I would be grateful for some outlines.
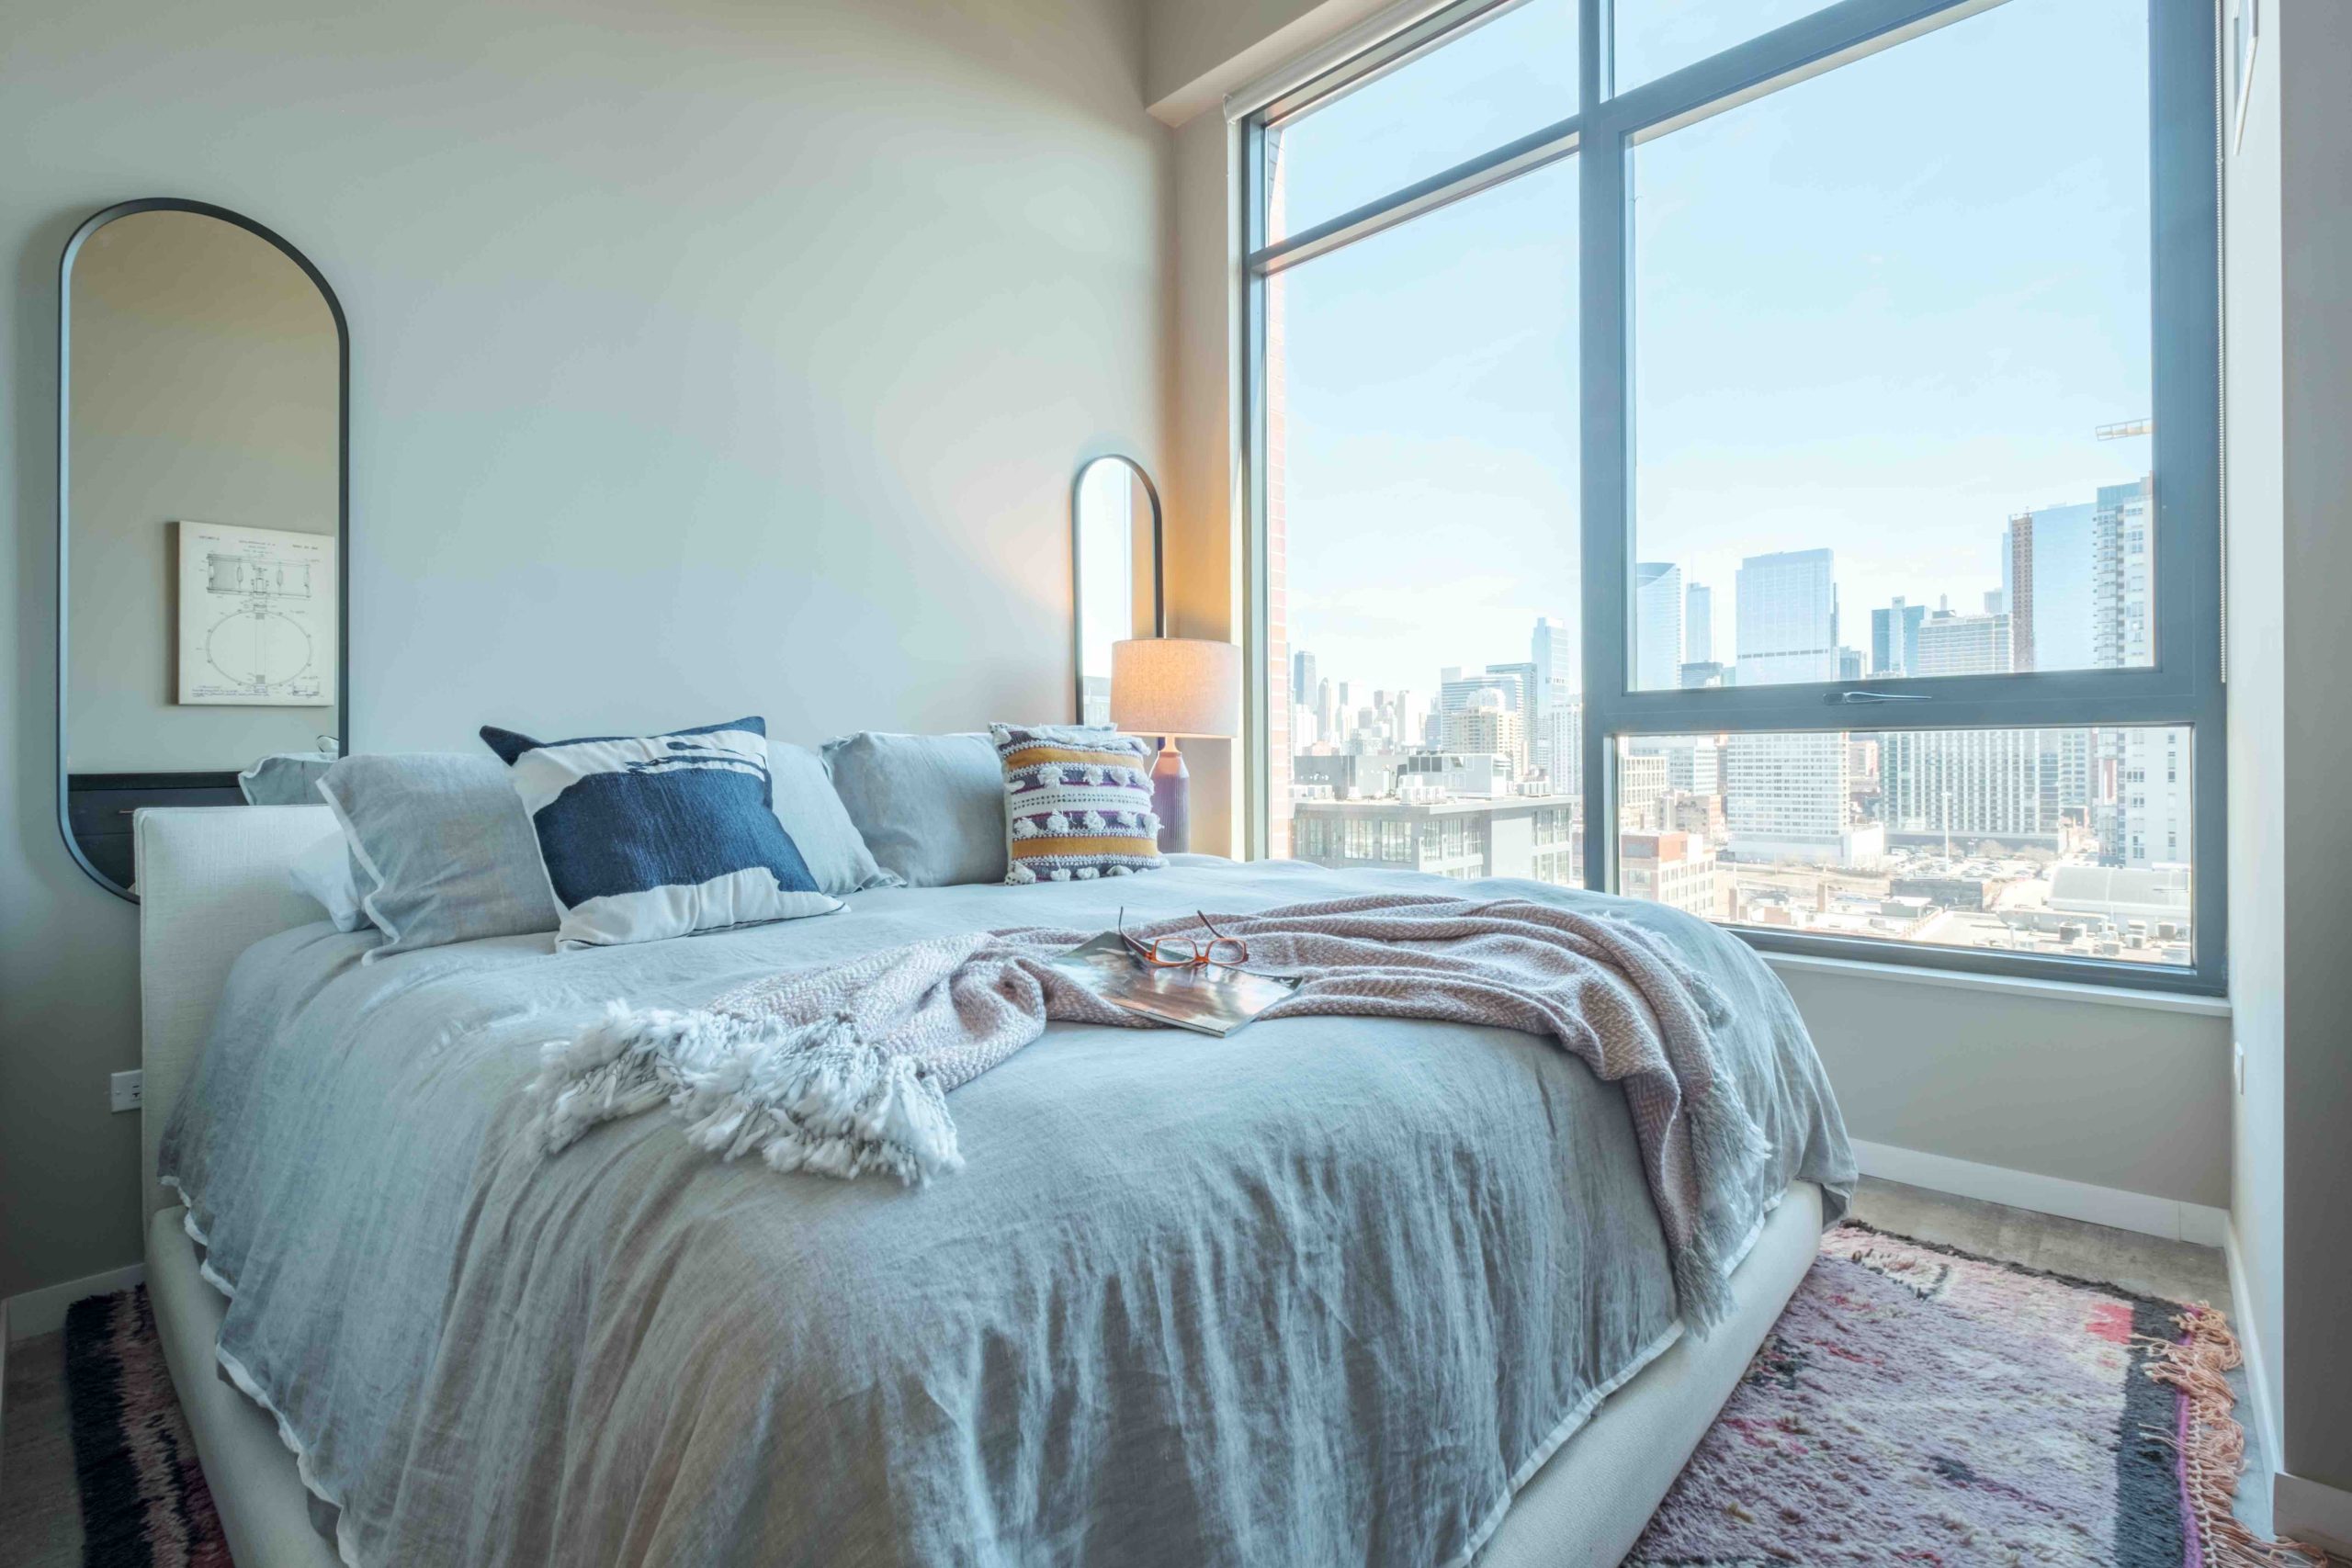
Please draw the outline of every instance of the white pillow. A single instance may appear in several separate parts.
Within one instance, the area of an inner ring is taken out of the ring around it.
[[[321,905],[338,931],[351,932],[369,924],[362,911],[351,867],[350,854],[345,835],[337,833],[325,838],[301,854],[288,866],[288,879],[294,887]]]

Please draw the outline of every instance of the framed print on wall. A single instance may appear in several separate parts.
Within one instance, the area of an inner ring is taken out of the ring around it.
[[[334,705],[337,607],[334,536],[181,520],[178,531],[178,702],[183,705],[325,706]]]

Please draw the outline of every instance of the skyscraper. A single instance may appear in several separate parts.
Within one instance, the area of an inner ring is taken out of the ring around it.
[[[1807,861],[1836,864],[1857,858],[1848,840],[1849,756],[1844,738],[1835,732],[1731,736],[1723,757],[1725,816],[1732,849],[1743,858]],[[1836,680],[1839,670],[1833,551],[1817,549],[1750,557],[1743,561],[1736,579],[1737,684]]]
[[[1793,682],[1832,681],[1838,678],[1838,620],[1833,551],[1824,548],[1746,558],[1738,570],[1736,588],[1736,632],[1735,652],[1739,686]]]
[[[1539,696],[1548,700],[1555,682],[1574,688],[1577,650],[1574,634],[1565,623],[1547,615],[1536,618],[1531,638],[1531,662],[1537,675]]]
[[[2013,516],[2004,536],[2002,601],[2010,615],[2013,649],[2010,668],[2017,671],[2074,670],[2100,667],[2095,653],[2094,555],[2094,506],[2075,504],[2047,507]]]
[[[1695,582],[1688,585],[1685,595],[1684,651],[1683,663],[1711,663],[1714,658],[1712,635],[1713,615],[1712,588]]]
[[[1295,705],[1309,705],[1315,702],[1317,689],[1317,660],[1312,653],[1303,649],[1294,651],[1292,658],[1292,702]]]
[[[1635,566],[1635,615],[1633,683],[1637,689],[1678,689],[1683,641],[1683,596],[1679,566],[1662,562],[1640,562]]]
[[[2187,862],[2192,851],[2191,799],[2186,729],[2139,728],[2097,731],[2095,745],[2098,779],[2096,818],[2103,860],[2128,867]],[[2154,662],[2154,513],[2148,479],[2099,488],[2092,516],[2094,660],[2100,668],[2143,667]]]
[[[1917,636],[1927,613],[1925,605],[1912,604],[1898,595],[1889,607],[1872,610],[1869,673],[1875,675],[1907,675],[1915,671],[1918,655]]]
[[[1549,616],[1538,616],[1531,638],[1531,664],[1535,674],[1530,715],[1532,764],[1543,769],[1557,789],[1572,770],[1563,751],[1563,741],[1570,749],[1581,746],[1580,736],[1562,729],[1561,716],[1574,696],[1577,653],[1574,638],[1565,624]]]

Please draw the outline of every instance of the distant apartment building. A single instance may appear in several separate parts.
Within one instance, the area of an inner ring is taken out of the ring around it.
[[[1449,798],[1295,802],[1293,810],[1293,852],[1295,857],[1334,868],[1381,868],[1414,870],[1462,880],[1507,875],[1571,886],[1581,883],[1580,819],[1575,802],[1560,795],[1506,795],[1486,800]]]
[[[2061,750],[2056,733],[2033,730],[1889,731],[1881,737],[1881,816],[1892,841],[1930,844],[1945,838],[1972,844],[1987,840],[2013,848],[2057,849],[2063,841],[2058,784]],[[2009,672],[2016,647],[2008,614],[1956,615],[1940,611],[1924,620],[1918,630],[1917,674],[1930,677]]]
[[[1625,749],[1630,756],[1663,759],[1665,766],[1664,788],[1692,795],[1718,795],[1722,789],[1721,748],[1715,735],[1680,736],[1643,736],[1628,739]]]
[[[1448,753],[1487,754],[1508,759],[1512,779],[1525,773],[1531,762],[1526,718],[1519,712],[1503,706],[1489,691],[1474,705],[1444,714],[1441,722],[1441,749]]]
[[[1702,838],[1711,845],[1721,844],[1725,838],[1724,803],[1720,794],[1698,795],[1671,792],[1660,802],[1659,813],[1664,829]]]
[[[1949,838],[1959,852],[1987,840],[2012,848],[2060,849],[2064,842],[2063,820],[2053,809],[2056,752],[2042,743],[2042,731],[2013,729],[1889,732],[1883,737],[1883,818],[1892,841],[1930,845]]]
[[[1679,669],[1679,689],[1693,690],[1719,687],[1733,683],[1730,668],[1717,661],[1687,661]]]
[[[1388,751],[1301,753],[1294,755],[1289,774],[1293,789],[1303,798],[1362,799],[1385,797],[1394,793],[1397,773],[1408,759],[1403,752]]]
[[[1918,623],[1910,674],[1917,676],[1949,676],[2006,672],[2013,668],[2011,617],[2005,614],[1961,615],[1939,611]]]
[[[1635,752],[1623,754],[1619,761],[1618,795],[1621,829],[1644,829],[1657,827],[1660,804],[1668,792],[1669,773],[1668,759],[1661,754]]]
[[[1711,919],[1724,915],[1714,851],[1702,840],[1683,831],[1623,831],[1620,835],[1619,889],[1623,896],[1649,900]]]

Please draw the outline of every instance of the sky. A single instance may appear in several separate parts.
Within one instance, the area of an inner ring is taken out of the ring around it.
[[[1897,596],[1973,611],[2000,584],[1999,537],[2011,513],[2075,501],[2148,471],[2149,440],[2095,441],[2094,427],[2151,413],[2145,0],[2008,0],[2007,4],[1636,147],[1633,153],[1636,559],[1670,561],[1714,590],[1716,657],[1733,648],[1735,577],[1741,558],[1777,549],[1834,549],[1844,645],[1868,649],[1870,611]],[[1523,660],[1537,615],[1577,622],[1577,158],[1568,159],[1284,272],[1273,286],[1285,335],[1290,642],[1360,688],[1431,689],[1439,667]],[[1284,130],[1283,179],[1290,226],[1300,228],[1572,113],[1576,77],[1571,0],[1529,3]],[[1619,0],[1621,80],[1652,76],[1810,9],[1810,0]]]

